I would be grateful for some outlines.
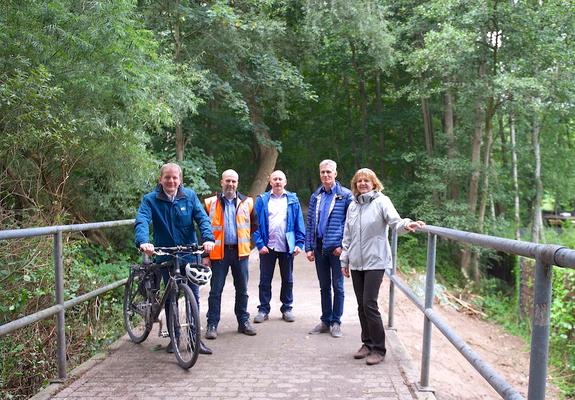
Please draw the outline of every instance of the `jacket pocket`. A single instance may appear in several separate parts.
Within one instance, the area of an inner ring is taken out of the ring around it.
[[[192,225],[192,209],[191,205],[186,202],[182,202],[175,205],[176,209],[176,226],[187,227]]]

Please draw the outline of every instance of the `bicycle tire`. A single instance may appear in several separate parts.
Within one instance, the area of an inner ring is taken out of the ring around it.
[[[123,306],[123,315],[125,328],[131,340],[135,343],[140,343],[147,339],[152,328],[150,321],[151,317],[151,307],[148,300],[142,291],[142,284],[145,272],[138,267],[132,267],[128,280],[125,287]]]
[[[177,298],[172,300],[170,304],[169,330],[173,348],[178,364],[184,369],[189,369],[196,363],[199,353],[200,331],[200,322],[197,304],[192,291],[189,286],[183,283],[178,283]]]

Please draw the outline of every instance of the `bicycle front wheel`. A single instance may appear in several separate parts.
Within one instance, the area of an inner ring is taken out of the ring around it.
[[[129,277],[125,287],[123,306],[124,325],[129,336],[134,343],[140,343],[147,339],[153,325],[150,323],[151,315],[151,305],[146,297],[146,292],[143,283],[145,272],[138,266],[133,266]]]
[[[170,336],[175,355],[180,366],[185,369],[191,368],[197,360],[199,352],[200,330],[200,323],[197,304],[192,291],[185,283],[179,283],[177,290],[177,298],[172,300],[170,305],[169,328]]]

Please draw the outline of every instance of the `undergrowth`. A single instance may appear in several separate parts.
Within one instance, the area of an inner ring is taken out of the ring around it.
[[[0,242],[0,251],[3,268],[0,277],[3,289],[0,293],[0,312],[2,324],[50,307],[54,304],[54,270],[52,256],[52,241],[43,237]],[[27,398],[58,376],[57,361],[57,336],[56,317],[50,317],[0,338],[0,398],[18,400]],[[122,316],[122,300],[123,286],[66,310],[65,322],[67,370],[69,371],[115,340],[123,333]],[[117,253],[112,250],[88,244],[84,239],[67,238],[64,248],[65,301],[126,277],[127,267],[130,263],[129,256]]]

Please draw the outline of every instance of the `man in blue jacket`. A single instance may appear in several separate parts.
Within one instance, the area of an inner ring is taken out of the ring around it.
[[[154,244],[158,246],[167,247],[197,243],[194,222],[198,225],[203,241],[204,250],[210,252],[214,246],[214,238],[209,219],[195,192],[182,186],[182,171],[179,165],[172,163],[168,163],[161,166],[159,183],[154,191],[145,195],[142,200],[136,216],[135,227],[135,244],[143,252],[149,256],[154,255]],[[193,283],[187,282],[194,294],[197,303],[199,306],[199,287]],[[200,354],[212,354],[211,350],[200,341]],[[153,229],[153,245],[149,240],[149,228],[151,222]],[[164,282],[167,285],[168,277],[168,270],[162,270]],[[171,341],[167,348],[167,352],[173,352]],[[168,310],[166,305],[166,315]]]
[[[258,314],[254,319],[254,323],[261,323],[269,318],[271,294],[271,286],[276,260],[279,261],[281,280],[281,288],[280,295],[282,319],[288,322],[294,322],[295,318],[292,311],[293,295],[293,257],[300,253],[303,249],[305,237],[305,227],[300,204],[296,194],[285,190],[287,182],[286,175],[282,171],[278,170],[272,173],[270,177],[271,190],[260,195],[256,198],[255,209],[260,227],[252,235],[259,252],[260,258],[260,273]]]
[[[352,200],[352,194],[350,190],[344,187],[335,179],[337,175],[337,164],[332,160],[324,160],[319,164],[321,185],[311,196],[306,219],[306,237],[305,248],[308,261],[315,261],[316,270],[320,286],[322,314],[320,323],[311,330],[309,334],[330,333],[334,338],[342,337],[341,326],[341,317],[343,313],[344,299],[344,286],[339,257],[342,250],[342,241],[347,209]]]

